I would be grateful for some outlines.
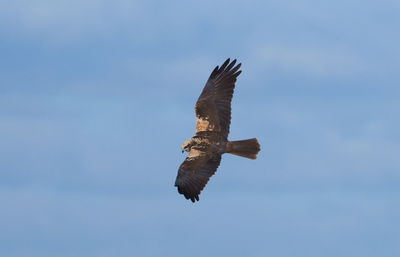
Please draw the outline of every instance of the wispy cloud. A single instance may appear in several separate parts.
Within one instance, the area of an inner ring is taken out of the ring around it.
[[[292,45],[284,46],[275,46],[267,45],[255,49],[253,53],[254,59],[256,59],[258,63],[263,63],[265,68],[269,70],[280,70],[288,72],[299,73],[314,76],[346,76],[350,75],[355,76],[366,71],[365,63],[352,52],[348,49],[342,49],[335,47],[304,48]]]
[[[116,1],[112,4],[106,1],[75,1],[77,0],[68,1],[64,0],[50,1],[13,1],[3,7],[0,12],[2,17],[3,29],[7,28],[4,24],[15,30],[31,36],[45,37],[47,40],[60,42],[65,41],[82,39],[95,36],[95,35],[106,36],[123,23],[129,21],[134,23],[139,18],[145,17],[143,10],[145,3],[141,1],[126,1],[122,0]]]
[[[125,256],[182,256],[202,244],[194,256],[266,256],[286,257],[307,253],[307,257],[356,255],[369,256],[398,256],[398,204],[400,139],[397,129],[400,125],[399,106],[399,58],[397,25],[399,21],[396,2],[324,1],[301,0],[273,1],[162,1],[124,0],[108,1],[48,0],[38,1],[3,1],[0,10],[1,55],[0,65],[0,199],[3,204],[0,214],[1,242],[0,256]],[[203,200],[194,206],[180,197],[173,186],[177,168],[184,158],[179,149],[181,142],[192,135],[195,125],[194,104],[211,70],[228,57],[237,58],[243,64],[233,100],[231,140],[258,137],[262,146],[259,159],[254,162],[225,155],[219,170],[202,195]]]

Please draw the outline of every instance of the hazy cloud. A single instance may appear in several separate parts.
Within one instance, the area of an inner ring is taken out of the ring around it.
[[[320,2],[310,1],[231,1],[203,2],[174,0],[170,1],[22,1],[18,0],[1,4],[0,25],[2,56],[0,63],[0,200],[4,204],[0,216],[1,240],[0,255],[9,256],[183,256],[190,252],[195,256],[341,256],[345,255],[380,256],[398,256],[399,227],[397,223],[399,186],[399,86],[398,16],[395,2],[378,3],[353,1]],[[237,58],[243,64],[232,105],[231,139],[258,138],[263,146],[256,162],[225,155],[221,166],[196,205],[186,202],[173,186],[177,168],[184,158],[180,151],[180,144],[194,133],[194,104],[211,70],[228,57]]]

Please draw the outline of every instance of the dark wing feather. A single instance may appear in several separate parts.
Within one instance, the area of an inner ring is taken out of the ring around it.
[[[231,117],[231,102],[233,95],[236,80],[240,73],[240,63],[235,66],[236,62],[236,59],[231,62],[229,58],[219,67],[217,66],[212,72],[195,106],[197,120],[196,129],[196,134],[206,131],[218,131],[223,137],[227,139],[229,132]]]
[[[179,168],[177,177],[175,183],[179,193],[184,195],[186,199],[190,199],[192,202],[199,201],[199,195],[209,180],[211,176],[215,173],[220,163],[221,159],[221,155],[217,154],[210,156],[205,154],[201,154],[193,157],[188,156]]]

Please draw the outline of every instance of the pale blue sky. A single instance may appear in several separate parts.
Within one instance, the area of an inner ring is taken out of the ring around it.
[[[400,33],[400,1],[307,1],[303,0],[257,1],[173,1],[98,0],[28,1],[0,1],[0,203],[0,257],[105,257],[146,256],[323,257],[394,257],[400,256],[400,157],[399,113],[400,83]],[[221,166],[195,205],[184,199],[173,186],[178,167],[184,158],[180,151],[180,144],[194,133],[194,104],[211,70],[229,57],[237,58],[243,65],[234,96],[231,139],[258,138],[262,146],[258,161],[225,155]]]

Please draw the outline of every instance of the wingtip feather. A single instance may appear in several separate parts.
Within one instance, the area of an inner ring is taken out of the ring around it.
[[[229,63],[230,62],[230,58],[228,58],[221,66],[219,70],[220,71],[224,71],[226,67]]]
[[[235,59],[227,66],[226,71],[230,71],[234,66],[236,62],[236,59]]]

